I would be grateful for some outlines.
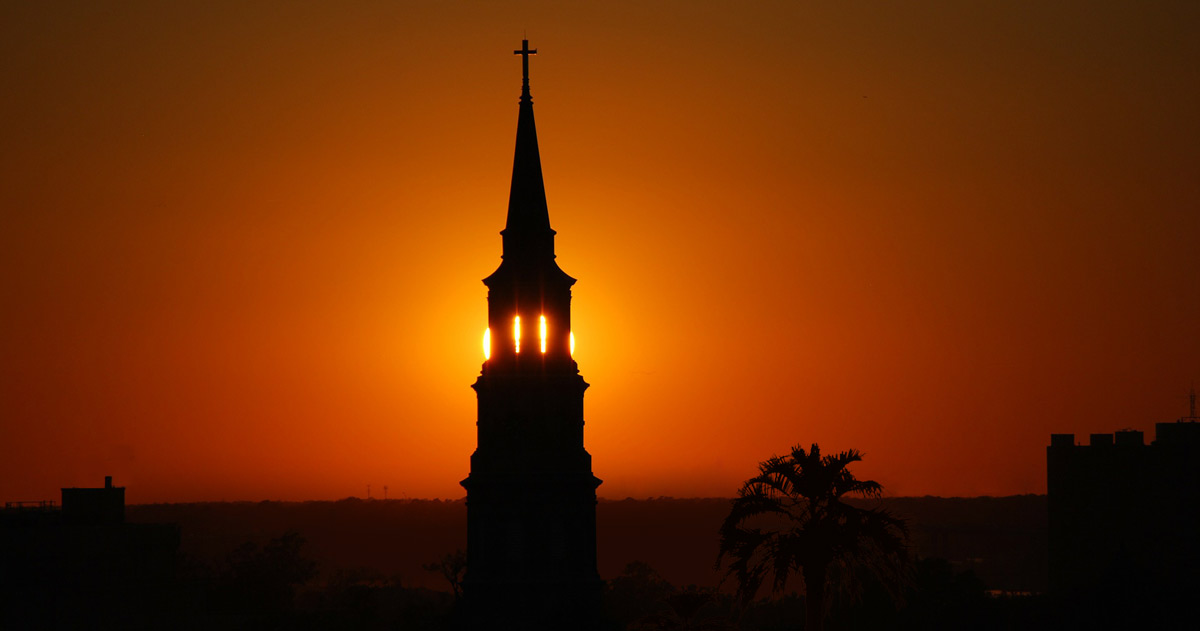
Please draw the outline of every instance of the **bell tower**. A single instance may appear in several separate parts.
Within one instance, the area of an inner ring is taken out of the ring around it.
[[[591,473],[591,457],[583,445],[583,395],[587,387],[574,360],[570,313],[571,287],[576,281],[557,266],[543,180],[529,82],[529,56],[537,53],[522,41],[523,75],[514,161],[501,264],[484,282],[488,289],[488,328],[484,335],[485,362],[474,387],[478,400],[477,443],[467,480],[468,560],[463,593],[467,619],[472,627],[536,629],[588,628],[596,624],[602,585],[596,566],[596,487],[602,482]]]

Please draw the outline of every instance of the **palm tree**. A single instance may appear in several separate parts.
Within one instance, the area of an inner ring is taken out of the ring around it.
[[[739,596],[744,604],[751,602],[768,573],[773,575],[772,592],[781,592],[792,573],[800,572],[807,596],[805,631],[821,630],[826,606],[826,585],[832,569],[853,579],[855,573],[865,570],[877,576],[889,587],[899,587],[907,557],[907,529],[904,521],[881,509],[859,509],[842,501],[848,494],[878,499],[883,488],[875,481],[857,480],[847,467],[863,458],[855,449],[823,457],[815,442],[807,453],[801,446],[793,447],[789,456],[775,456],[759,464],[759,474],[745,482],[720,530],[720,549],[717,566],[727,557],[731,560],[725,574],[736,578]]]

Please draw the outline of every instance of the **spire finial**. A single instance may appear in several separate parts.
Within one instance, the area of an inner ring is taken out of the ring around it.
[[[523,80],[521,101],[531,101],[529,82],[529,55],[537,55],[537,50],[529,48],[527,39],[522,39],[522,50],[514,50],[514,54],[522,55],[523,59]]]

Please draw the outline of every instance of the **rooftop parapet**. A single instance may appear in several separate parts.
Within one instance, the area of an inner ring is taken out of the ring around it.
[[[1115,443],[1117,447],[1140,447],[1145,445],[1143,432],[1135,430],[1127,430],[1116,431],[1115,436]]]
[[[1071,447],[1075,446],[1074,434],[1051,434],[1051,447]]]

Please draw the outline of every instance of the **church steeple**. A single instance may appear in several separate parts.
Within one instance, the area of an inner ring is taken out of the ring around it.
[[[510,197],[499,268],[483,281],[488,288],[488,326],[483,338],[484,364],[473,387],[477,395],[477,447],[471,458],[471,474],[461,483],[467,491],[467,571],[462,584],[468,628],[492,631],[556,631],[560,629],[598,630],[602,587],[596,564],[596,488],[601,482],[591,471],[591,457],[584,447],[584,392],[588,388],[573,358],[574,337],[571,331],[571,288],[575,281],[556,264],[543,180],[528,77],[529,48],[527,39],[516,53],[523,56],[523,81]]]
[[[553,258],[553,237],[555,233],[550,226],[529,82],[529,56],[537,53],[536,49],[529,49],[527,40],[523,40],[522,49],[513,52],[523,57],[523,83],[520,101],[517,134],[506,226],[502,232],[504,247],[503,258],[526,259],[536,259]]]
[[[516,144],[506,224],[501,233],[503,241],[502,260],[497,270],[483,281],[489,288],[488,339],[484,372],[503,371],[525,366],[530,369],[577,372],[572,356],[570,305],[570,288],[576,282],[555,263],[554,240],[555,233],[550,224],[529,83],[529,56],[536,53],[523,39],[522,48],[513,52],[523,57],[523,86],[520,100]],[[528,352],[530,340],[539,340],[539,353],[520,353],[522,338]]]

